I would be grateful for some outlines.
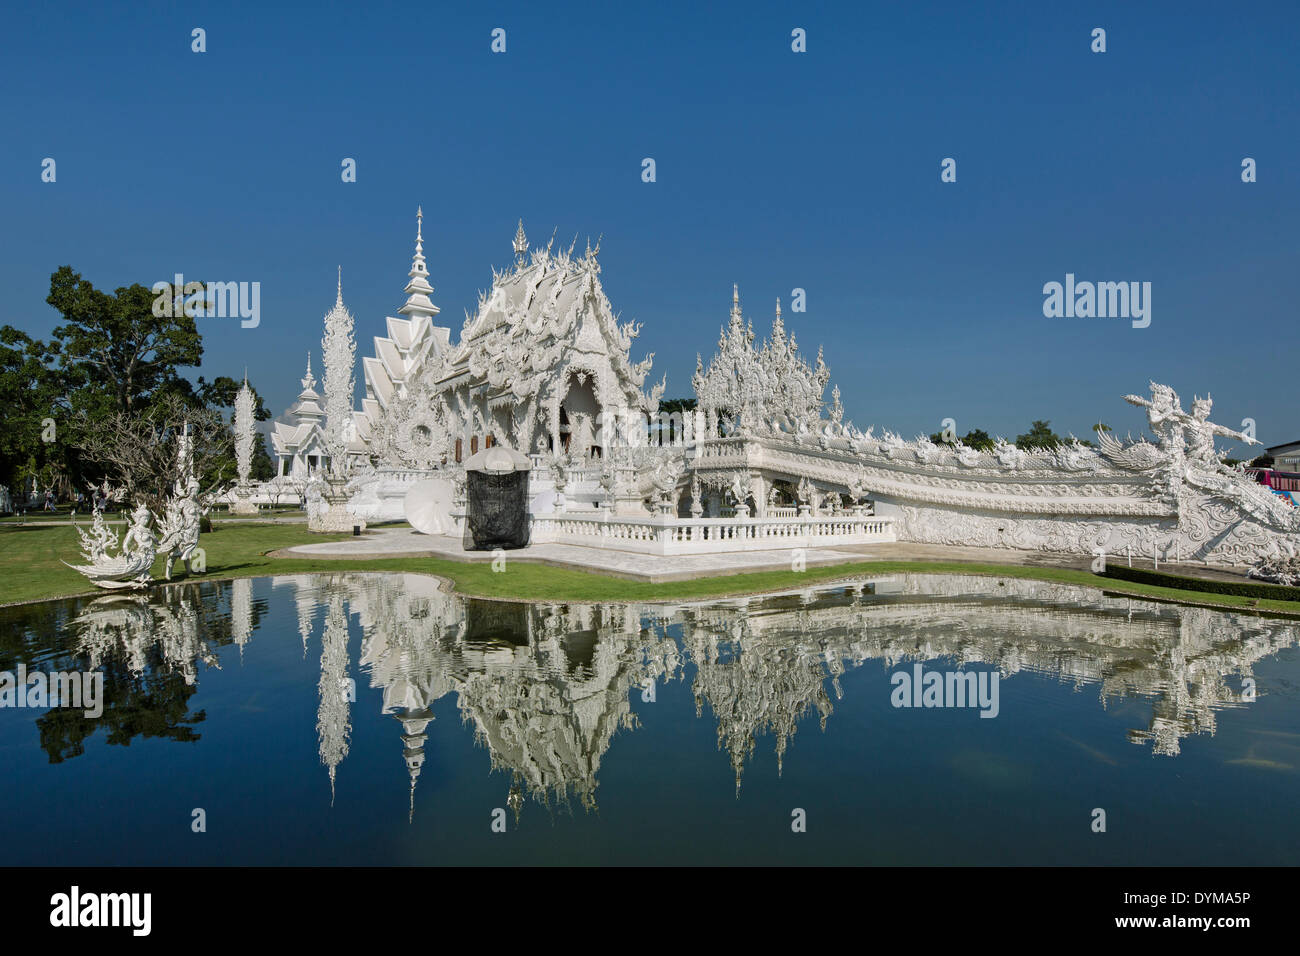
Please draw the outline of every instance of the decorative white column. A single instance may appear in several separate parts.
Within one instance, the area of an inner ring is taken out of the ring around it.
[[[348,451],[355,385],[354,367],[355,361],[354,318],[343,304],[341,292],[341,270],[340,266],[337,298],[334,306],[324,319],[325,330],[322,342],[322,353],[325,370],[323,384],[326,418],[324,432],[324,439],[329,460],[329,474],[334,477],[344,477],[348,468]]]
[[[234,404],[234,438],[238,480],[234,493],[233,512],[239,514],[255,514],[258,508],[252,500],[252,489],[249,482],[255,435],[254,410],[254,397],[248,385],[246,372],[244,382],[236,396]]]
[[[336,303],[324,319],[325,329],[322,345],[324,372],[323,386],[326,414],[323,439],[328,457],[328,469],[323,469],[324,487],[319,490],[319,497],[308,510],[308,529],[315,532],[348,531],[355,526],[364,529],[365,521],[348,513],[345,486],[350,469],[349,448],[354,426],[352,421],[355,380],[354,372],[355,360],[354,319],[342,301],[340,267]]]

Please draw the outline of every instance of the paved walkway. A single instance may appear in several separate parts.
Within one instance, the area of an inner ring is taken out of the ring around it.
[[[509,560],[548,564],[631,579],[654,582],[770,570],[790,570],[791,550],[781,550],[695,555],[658,556],[576,545],[548,543],[508,552]],[[1092,557],[984,548],[965,548],[897,542],[806,550],[807,567],[865,561],[938,561],[1090,569]],[[277,554],[328,559],[350,559],[380,557],[431,557],[469,562],[491,562],[492,552],[464,552],[460,537],[423,535],[408,527],[378,528],[348,540],[293,546]],[[1241,581],[1244,575],[1198,566],[1161,564],[1161,570],[1194,576]],[[1150,562],[1134,562],[1135,566],[1150,567]]]

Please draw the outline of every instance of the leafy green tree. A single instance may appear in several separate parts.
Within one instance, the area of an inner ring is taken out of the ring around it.
[[[1049,421],[1041,420],[1032,421],[1030,431],[1017,437],[1014,445],[1023,450],[1056,448],[1064,443],[1063,439],[1051,430]]]
[[[0,407],[4,408],[4,426],[0,431],[0,482],[15,491],[34,476],[48,475],[51,469],[63,474],[67,471],[67,446],[59,441],[61,429],[66,427],[66,415],[58,400],[61,392],[58,375],[53,367],[56,350],[52,345],[33,339],[24,332],[7,325],[0,328]]]
[[[693,411],[697,406],[697,400],[693,398],[673,398],[659,401],[658,412],[659,416],[669,416],[671,425],[669,437],[674,440],[678,437],[678,429],[686,427],[685,422],[688,413]],[[678,416],[672,419],[671,416]]]
[[[673,398],[659,401],[659,411],[667,413],[693,411],[697,406],[697,400],[694,398]]]
[[[105,413],[138,411],[161,392],[173,392],[192,397],[193,388],[177,373],[179,368],[199,366],[203,350],[194,317],[172,308],[172,315],[155,315],[153,306],[158,294],[138,283],[109,294],[98,290],[69,266],[61,266],[52,276],[48,303],[61,313],[65,322],[53,331],[72,410],[87,412],[92,419]]]
[[[959,439],[963,445],[978,451],[991,451],[995,446],[995,442],[986,431],[979,429],[972,429]],[[929,435],[931,441],[937,444],[955,444],[944,439],[942,431]]]

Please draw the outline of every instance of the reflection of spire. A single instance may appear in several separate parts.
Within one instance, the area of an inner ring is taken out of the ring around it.
[[[744,765],[752,757],[758,736],[768,734],[776,738],[778,773],[782,772],[784,754],[801,718],[812,709],[818,710],[823,724],[833,709],[822,683],[827,675],[819,655],[791,654],[789,640],[803,633],[795,610],[793,626],[773,638],[753,633],[747,607],[726,610],[705,608],[698,613],[708,614],[704,626],[696,629],[689,649],[697,668],[694,689],[698,713],[706,701],[717,718],[718,747],[729,752],[739,796]],[[764,615],[765,628],[780,627]]]
[[[231,583],[231,596],[230,605],[232,641],[238,646],[240,658],[242,664],[245,646],[251,638],[253,629],[252,580],[248,578],[236,578]]]
[[[348,753],[350,729],[350,715],[346,688],[348,655],[348,627],[342,591],[336,588],[331,590],[329,608],[322,636],[321,675],[318,687],[320,700],[317,725],[321,761],[328,768],[331,790],[331,807],[334,800],[336,770]]]
[[[316,601],[315,589],[310,585],[311,577],[301,576],[295,579],[295,602],[298,620],[298,628],[302,642],[304,661],[306,656],[308,641],[311,634]]]
[[[410,711],[400,717],[403,728],[401,738],[403,742],[403,756],[408,772],[410,784],[410,804],[408,823],[413,822],[415,788],[425,759],[423,747],[428,737],[424,732],[428,724],[433,718],[432,712],[426,708],[418,711]]]

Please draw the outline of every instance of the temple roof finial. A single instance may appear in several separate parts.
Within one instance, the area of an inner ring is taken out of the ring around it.
[[[423,254],[422,237],[422,207],[417,207],[417,234],[411,272],[407,273],[411,278],[427,275],[427,268]]]
[[[513,249],[516,255],[517,262],[522,263],[528,251],[528,242],[520,217],[517,230],[513,243]]]
[[[336,306],[342,306],[343,304],[341,288],[341,263],[338,267],[337,292],[336,301]]]
[[[422,237],[422,206],[417,206],[417,234],[411,268],[408,274],[410,280],[403,291],[408,297],[406,303],[399,309],[400,313],[412,319],[423,317],[433,318],[439,310],[430,299],[433,289],[427,280],[428,270],[423,252]]]

